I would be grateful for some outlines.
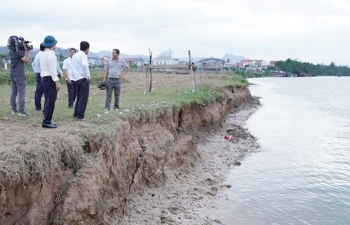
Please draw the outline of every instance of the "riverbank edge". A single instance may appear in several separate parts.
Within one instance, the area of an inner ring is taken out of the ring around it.
[[[1,194],[7,193],[1,200],[0,206],[2,211],[1,224],[10,224],[16,222],[28,224],[111,224],[129,213],[127,205],[131,197],[136,195],[149,188],[158,187],[175,182],[182,173],[193,170],[201,157],[196,146],[198,138],[209,132],[217,131],[220,127],[222,121],[228,111],[251,99],[250,91],[247,87],[236,86],[220,88],[227,98],[207,105],[192,104],[185,108],[174,107],[158,111],[157,114],[150,114],[146,112],[137,118],[131,118],[122,125],[118,132],[101,141],[102,137],[98,140],[88,140],[83,147],[86,153],[86,163],[82,168],[62,170],[52,174],[52,178],[35,184],[27,184],[14,187],[6,184],[1,187]]]

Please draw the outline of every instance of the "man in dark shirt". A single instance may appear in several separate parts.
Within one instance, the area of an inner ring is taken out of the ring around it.
[[[17,114],[20,116],[26,116],[31,115],[25,111],[25,105],[26,87],[27,83],[26,81],[24,64],[29,62],[29,55],[30,49],[26,48],[23,50],[18,49],[18,51],[11,49],[9,50],[9,54],[11,62],[10,76],[11,82],[11,94],[10,101],[12,110],[12,114]],[[18,93],[18,103],[19,107],[17,111],[17,105],[16,101],[17,95]]]

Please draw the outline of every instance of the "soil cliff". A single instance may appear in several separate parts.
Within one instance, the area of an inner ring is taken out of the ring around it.
[[[250,100],[251,96],[248,87],[227,87],[220,89],[226,96],[226,100],[218,100],[210,104],[204,105],[192,104],[185,108],[173,106],[169,108],[159,108],[156,113],[145,112],[139,117],[130,118],[122,123],[112,133],[104,134],[103,132],[90,139],[80,135],[72,128],[62,128],[62,134],[44,146],[37,145],[37,150],[15,147],[18,143],[8,143],[15,149],[16,153],[7,151],[8,157],[18,162],[18,168],[8,168],[8,174],[0,174],[0,224],[116,224],[119,219],[131,213],[128,204],[133,198],[149,188],[159,187],[177,182],[179,176],[193,170],[202,156],[197,148],[197,140],[201,135],[218,129],[228,110],[237,107],[243,102]],[[43,131],[38,131],[35,139],[25,139],[21,140],[33,144],[39,139],[48,137]],[[30,162],[30,157],[38,152],[42,152],[40,160],[35,162]],[[3,124],[6,128],[2,131],[10,135],[14,133],[14,128],[9,125]],[[30,172],[20,173],[24,164],[28,167]],[[79,129],[88,129],[88,125],[80,125]],[[1,167],[7,167],[2,162]]]

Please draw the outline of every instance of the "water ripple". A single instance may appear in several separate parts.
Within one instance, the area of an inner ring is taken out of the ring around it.
[[[303,79],[268,78],[256,79],[252,82],[256,84],[250,88],[253,95],[261,97],[262,108],[247,121],[247,126],[253,135],[257,136],[261,145],[262,152],[256,153],[245,159],[242,166],[233,168],[229,175],[228,180],[232,187],[227,193],[229,200],[222,202],[221,210],[225,224],[254,225],[280,224],[345,225],[350,224],[350,115],[350,78],[346,77],[339,78],[333,77],[301,78]]]

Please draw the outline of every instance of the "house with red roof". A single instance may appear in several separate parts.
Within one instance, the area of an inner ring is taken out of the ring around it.
[[[270,66],[271,67],[275,67],[275,64],[279,61],[270,61],[269,67]]]

